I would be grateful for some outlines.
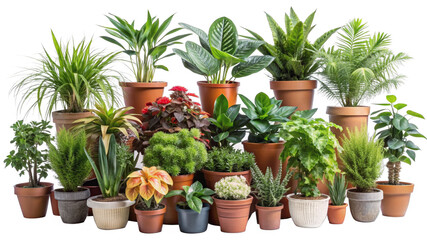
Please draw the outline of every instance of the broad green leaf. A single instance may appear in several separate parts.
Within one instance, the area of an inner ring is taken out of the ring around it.
[[[411,141],[407,141],[406,143],[406,147],[413,150],[420,150],[420,148]]]
[[[406,107],[407,105],[408,104],[399,103],[397,104],[395,104],[394,107],[395,108],[398,110],[400,110]]]
[[[394,127],[399,130],[401,131],[405,130],[409,127],[409,123],[407,119],[400,115],[396,114],[396,115],[392,122]]]
[[[412,116],[415,117],[423,119],[425,119],[423,115],[413,111],[409,110],[408,109],[407,114]]]
[[[197,67],[193,62],[187,53],[179,49],[174,48],[173,51],[176,54],[181,57],[183,64],[186,68],[195,73],[201,75],[208,76],[198,68]]]
[[[234,144],[240,143],[246,134],[246,132],[244,131],[236,131],[232,132],[227,138],[227,141]]]
[[[236,52],[237,48],[237,43],[238,35],[236,27],[233,22],[229,19],[225,17],[221,17],[214,21],[210,27],[208,35],[210,47],[232,55]]]
[[[226,114],[230,119],[232,121],[234,121],[238,115],[240,110],[240,106],[241,105],[237,104],[235,105],[234,105],[228,108]]]
[[[411,165],[411,159],[405,156],[400,156],[398,160],[402,162],[404,162],[410,165]]]
[[[202,47],[190,41],[189,41],[185,43],[188,55],[192,60],[195,66],[203,72],[208,76],[210,76],[218,72],[220,67],[220,62],[216,59],[207,51]]]
[[[217,59],[225,62],[225,65],[232,66],[238,63],[243,62],[245,61],[232,55],[222,51],[214,47],[211,47],[211,51],[213,56]]]
[[[263,133],[267,132],[270,126],[270,125],[269,121],[265,120],[252,120],[251,119],[250,124],[255,127],[255,129],[261,133]]]
[[[248,109],[255,112],[255,106],[248,98],[241,94],[239,94],[239,96],[244,104],[245,104]]]
[[[249,57],[258,47],[264,44],[264,41],[253,40],[249,39],[240,39],[238,40],[237,49],[234,55],[236,57],[242,59]]]
[[[222,127],[222,130],[226,130],[225,131],[231,128],[232,126],[233,128],[233,122],[224,114],[226,113],[222,113],[222,114],[218,116],[217,120]]]
[[[339,28],[335,28],[331,30],[330,30],[322,35],[314,42],[313,47],[316,49],[320,49],[333,34],[338,31],[341,27],[337,27]]]
[[[232,72],[232,76],[236,78],[238,78],[245,77],[260,71],[269,65],[274,59],[274,57],[270,56],[252,56],[247,58],[245,62],[240,63],[233,68]]]
[[[377,130],[384,127],[385,127],[389,125],[386,123],[379,123],[375,125],[374,129]]]
[[[395,150],[400,148],[404,146],[405,146],[405,142],[402,141],[398,139],[394,138],[387,140],[387,146],[391,149]]]
[[[395,95],[387,95],[386,98],[390,103],[394,103],[397,99]]]
[[[270,106],[270,99],[267,94],[266,94],[262,92],[261,92],[257,94],[255,98],[255,104],[256,106],[260,106],[261,108],[265,107]]]
[[[213,137],[213,140],[216,142],[220,142],[227,138],[229,136],[229,132],[223,132]]]
[[[203,48],[210,52],[210,48],[208,36],[204,31],[196,27],[183,23],[179,23],[179,25],[186,29],[187,29],[193,32],[197,35],[198,35],[200,42]]]
[[[406,152],[411,159],[415,161],[416,155],[415,151],[411,150],[407,149],[409,150],[406,150]]]
[[[216,99],[216,100],[214,104],[213,116],[214,118],[218,118],[221,114],[226,113],[228,109],[228,101],[226,97],[222,94]]]

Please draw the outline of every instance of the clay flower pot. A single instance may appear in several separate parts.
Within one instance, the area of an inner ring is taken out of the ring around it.
[[[357,192],[355,188],[347,189],[347,196],[349,200],[349,204],[351,213],[353,217],[356,221],[363,222],[374,222],[379,214],[381,203],[382,198],[383,200],[383,194],[382,190],[374,188],[372,192]]]
[[[124,228],[127,224],[129,216],[129,212],[130,206],[134,205],[134,201],[126,200],[107,202],[96,201],[95,198],[103,198],[99,194],[98,196],[94,196],[87,199],[87,206],[92,208],[94,220],[98,228],[101,229],[108,230]]]
[[[61,219],[64,223],[80,223],[84,222],[88,214],[88,208],[86,203],[88,198],[90,197],[90,190],[86,188],[80,188],[75,192],[64,192],[63,189],[56,189],[54,192],[55,198],[58,202],[58,206]]]
[[[14,191],[17,196],[21,209],[22,213],[25,218],[38,218],[45,217],[47,210],[49,199],[50,194],[53,188],[53,184],[48,182],[39,182],[43,187],[31,188],[27,188],[28,183],[22,183],[14,185]]]
[[[239,82],[236,82],[224,84],[212,84],[205,81],[198,81],[197,83],[199,87],[199,92],[202,108],[205,111],[212,115],[213,115],[213,111],[215,102],[218,97],[222,94],[228,99],[229,107],[236,104],[237,98],[238,88],[240,84]]]
[[[179,226],[181,232],[188,233],[201,233],[206,231],[207,230],[210,205],[207,203],[203,203],[203,206],[201,212],[199,213],[191,209],[183,209],[178,206],[177,204],[176,209],[176,210],[178,214]]]
[[[297,106],[297,111],[308,110],[312,109],[314,94],[314,90],[317,86],[317,80],[299,80],[297,81],[270,81],[270,87],[273,91],[275,96],[277,100],[282,100],[282,106]]]
[[[266,230],[275,230],[280,228],[281,212],[283,208],[282,204],[278,205],[280,206],[272,207],[264,207],[257,205],[256,206],[256,211],[258,223],[259,224],[261,229]]]
[[[89,117],[93,115],[92,112],[86,111],[87,112],[71,113],[66,113],[62,111],[54,111],[56,112],[52,112],[52,121],[55,123],[56,127],[56,132],[59,132],[61,128],[66,128],[64,129],[68,130],[74,126],[75,126],[74,121],[75,121],[79,119]]]
[[[279,157],[284,148],[284,140],[277,143],[254,143],[246,141],[242,142],[245,152],[249,152],[254,154],[256,163],[262,172],[265,173],[267,167],[271,167],[274,177],[278,171],[280,166],[280,162]]]
[[[328,219],[331,224],[342,224],[344,221],[346,213],[346,209],[348,205],[347,203],[344,203],[344,205],[334,205],[330,204],[328,207]]]
[[[381,211],[384,216],[397,217],[403,217],[405,214],[409,204],[411,194],[414,188],[414,184],[406,182],[400,182],[400,185],[389,185],[387,181],[378,181],[377,184],[377,188],[382,190],[384,197],[381,203]]]
[[[55,198],[54,195],[54,191],[51,191],[50,195],[50,199],[52,212],[54,216],[59,216],[59,213],[58,202]]]
[[[219,199],[214,196],[213,198],[216,205],[217,210],[220,224],[220,228],[222,232],[234,233],[243,232],[245,231],[253,198],[254,197],[250,196],[246,199],[242,200],[227,200]]]
[[[288,194],[287,198],[289,202],[289,208],[291,217],[295,225],[299,227],[312,228],[320,227],[324,221],[327,215],[328,210],[329,200],[330,199],[328,195],[322,194],[322,198],[317,199],[313,199],[295,198],[295,194]]]
[[[154,233],[161,232],[162,230],[163,223],[164,219],[164,215],[167,210],[167,207],[163,205],[160,205],[164,207],[156,210],[139,210],[137,206],[133,209],[135,209],[135,214],[137,219],[139,231],[143,233]]]
[[[172,196],[174,197],[165,198],[161,201],[166,207],[166,214],[165,212],[163,223],[166,224],[178,224],[178,215],[175,207],[179,201],[183,201],[184,199],[180,196]],[[185,186],[190,186],[193,182],[194,174],[187,174],[189,175],[184,175],[172,176],[173,184],[172,188],[169,190],[182,190],[184,185]]]

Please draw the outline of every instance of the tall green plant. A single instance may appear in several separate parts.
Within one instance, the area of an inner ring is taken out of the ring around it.
[[[333,181],[328,184],[328,188],[331,201],[331,204],[335,206],[339,206],[343,205],[346,197],[346,192],[348,184],[349,183],[346,183],[344,175],[336,174]]]

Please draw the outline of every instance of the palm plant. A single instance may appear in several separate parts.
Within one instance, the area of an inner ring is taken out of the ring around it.
[[[320,63],[324,66],[320,73],[322,77],[320,90],[329,98],[337,100],[342,106],[347,107],[358,106],[361,101],[369,99],[382,92],[387,91],[398,86],[401,82],[404,76],[397,74],[397,67],[411,57],[402,52],[395,54],[387,47],[391,44],[390,35],[381,32],[370,36],[367,30],[367,25],[360,19],[354,19],[344,26],[339,34],[337,48],[331,47],[327,51],[323,50],[319,51]]]

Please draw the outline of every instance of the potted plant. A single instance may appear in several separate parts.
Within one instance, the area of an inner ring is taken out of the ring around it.
[[[92,209],[95,222],[98,228],[107,230],[124,228],[128,222],[130,205],[131,206],[135,203],[129,200],[124,196],[119,193],[120,183],[124,168],[123,159],[118,159],[116,154],[117,148],[117,144],[114,135],[111,135],[111,139],[109,143],[108,154],[101,138],[99,141],[99,149],[98,160],[99,168],[85,148],[85,153],[91,164],[96,176],[102,195],[90,197],[87,201],[87,206]]]
[[[28,172],[29,182],[14,185],[14,191],[18,198],[22,213],[25,218],[37,218],[44,217],[46,214],[49,196],[53,187],[53,183],[41,182],[41,179],[47,177],[50,166],[47,157],[48,153],[46,149],[40,150],[41,146],[49,142],[53,139],[50,134],[49,130],[51,127],[47,121],[24,123],[21,119],[11,126],[15,134],[15,136],[10,143],[15,144],[16,150],[12,150],[4,161],[6,167],[10,166],[17,170],[20,176]]]
[[[251,171],[253,178],[253,187],[255,190],[255,196],[258,201],[256,208],[257,220],[259,224],[261,229],[266,230],[274,230],[280,228],[281,212],[283,208],[283,204],[280,202],[285,195],[285,194],[289,189],[287,185],[292,174],[288,171],[286,175],[282,180],[282,163],[280,163],[279,171],[277,173],[276,177],[274,177],[270,167],[268,167],[264,175],[257,165],[251,167]]]
[[[210,205],[208,204],[213,204],[212,196],[215,192],[209,188],[204,188],[200,182],[196,181],[190,186],[184,186],[182,190],[174,190],[169,192],[165,197],[181,196],[186,201],[180,202],[176,205],[176,209],[178,213],[178,219],[179,223],[180,231],[186,233],[198,233],[205,232],[207,228]]]
[[[114,86],[109,82],[118,78],[109,68],[116,59],[116,54],[104,54],[92,50],[92,41],[86,42],[84,39],[77,44],[73,44],[71,49],[68,43],[65,45],[58,41],[52,31],[52,37],[55,49],[55,55],[52,55],[45,51],[38,60],[39,64],[37,67],[31,69],[28,75],[13,87],[17,96],[23,94],[20,103],[21,107],[32,99],[36,99],[30,107],[36,107],[42,116],[42,107],[47,103],[46,113],[45,116],[49,117],[52,115],[53,121],[56,125],[57,133],[62,128],[69,129],[73,126],[75,120],[90,116],[92,113],[86,110],[96,101],[104,101],[103,98],[114,103],[116,102],[115,96],[116,92]],[[64,106],[64,110],[54,111],[58,105]]]
[[[348,205],[347,203],[344,203],[346,196],[347,184],[344,175],[336,174],[333,182],[328,184],[329,193],[331,202],[328,207],[328,219],[331,224],[343,224],[346,214],[346,209]]]
[[[356,188],[347,189],[347,195],[349,202],[351,213],[354,219],[361,222],[374,222],[378,215],[380,210],[381,201],[383,198],[383,191],[376,188],[376,180],[381,176],[382,170],[382,166],[381,162],[384,157],[383,152],[384,145],[382,140],[375,140],[374,137],[369,137],[366,132],[366,129],[356,129],[349,132],[349,135],[343,138],[343,150],[340,157],[343,162],[347,180]]]
[[[126,189],[126,195],[129,200],[134,201],[136,200],[135,211],[140,232],[147,233],[154,233],[161,232],[163,223],[163,217],[167,209],[166,206],[160,203],[164,196],[168,193],[169,189],[168,185],[172,185],[173,183],[172,179],[166,171],[160,170],[155,167],[143,167],[143,169],[132,173],[128,176],[128,179]]]
[[[265,43],[262,41],[247,39],[239,39],[237,29],[234,23],[226,17],[222,17],[215,20],[211,25],[207,35],[203,30],[181,22],[180,26],[193,32],[199,37],[200,45],[190,41],[185,42],[186,52],[178,49],[172,49],[181,58],[184,66],[191,71],[204,77],[206,81],[199,81],[198,83],[202,106],[204,110],[211,114],[213,114],[215,100],[222,94],[229,100],[229,106],[235,105],[237,98],[237,91],[239,84],[235,79],[245,77],[260,71],[269,65],[275,58],[271,56],[250,56],[260,45]],[[231,69],[231,76],[228,75]]]
[[[251,188],[247,183],[247,179],[242,176],[229,176],[224,178],[223,178],[215,184],[215,192],[216,194],[213,198],[217,209],[221,231],[231,233],[245,232],[253,197],[250,196]]]
[[[332,29],[323,34],[312,44],[308,39],[308,35],[316,25],[312,25],[316,11],[310,14],[305,21],[301,21],[291,7],[290,16],[285,13],[285,24],[286,28],[284,31],[275,20],[266,12],[266,16],[273,36],[274,44],[265,43],[257,48],[264,56],[273,56],[274,60],[266,69],[271,75],[270,87],[274,92],[276,98],[282,101],[282,106],[296,106],[298,111],[312,109],[314,90],[317,86],[317,80],[313,80],[313,75],[321,66],[316,56],[316,52],[320,50],[326,42],[339,28]],[[265,41],[262,37],[256,33],[247,29],[248,32],[252,35],[254,40]]]
[[[339,171],[336,159],[335,149],[342,149],[330,128],[341,128],[333,123],[329,123],[320,118],[313,119],[311,116],[314,111],[305,111],[301,112],[297,112],[292,116],[290,121],[283,124],[284,125],[280,132],[280,136],[285,140],[284,146],[284,150],[281,155],[281,159],[284,163],[288,159],[287,168],[296,168],[295,177],[298,181],[297,187],[295,193],[287,195],[289,206],[290,215],[295,225],[301,227],[308,227],[312,228],[320,226],[326,218],[329,202],[329,196],[321,193],[317,186],[319,182],[325,179],[332,181],[335,173]]]
[[[123,90],[123,94],[126,106],[131,106],[134,108],[130,112],[139,114],[147,102],[151,102],[162,96],[164,88],[168,84],[165,82],[153,82],[155,71],[158,69],[168,71],[167,67],[160,64],[160,60],[174,55],[173,53],[164,55],[168,47],[172,45],[179,44],[179,40],[191,34],[178,35],[169,37],[172,34],[180,30],[180,28],[175,28],[165,33],[172,20],[173,15],[167,18],[163,23],[158,18],[152,17],[148,10],[147,17],[147,21],[140,27],[135,27],[134,20],[130,23],[124,19],[114,15],[106,16],[114,27],[104,27],[106,31],[110,36],[102,36],[103,39],[121,48],[123,53],[129,56],[129,60],[136,82],[121,82],[120,85]],[[168,39],[163,39],[168,36]]]
[[[330,48],[326,51],[323,50],[319,51],[320,64],[323,66],[319,74],[324,78],[319,79],[321,86],[320,91],[324,93],[328,98],[338,101],[341,107],[328,107],[329,121],[341,126],[343,131],[332,130],[341,142],[342,135],[357,127],[360,129],[368,124],[368,117],[370,110],[370,106],[360,106],[361,102],[370,99],[382,92],[398,86],[401,82],[403,76],[396,73],[397,67],[409,58],[406,54],[402,53],[394,54],[388,47],[391,42],[390,35],[380,32],[372,36],[368,33],[366,23],[363,23],[361,19],[354,19],[342,28],[339,34],[337,46]]]
[[[388,160],[387,165],[388,171],[388,181],[381,181],[377,182],[377,188],[383,190],[384,196],[381,205],[382,214],[386,216],[400,217],[405,215],[409,202],[411,193],[413,192],[414,184],[400,181],[401,162],[411,164],[411,160],[415,161],[416,155],[415,151],[421,149],[411,141],[409,137],[426,138],[418,130],[417,126],[409,121],[408,116],[424,119],[424,116],[411,110],[407,110],[404,116],[399,111],[407,106],[407,104],[401,103],[396,103],[397,98],[393,95],[387,95],[388,103],[381,105],[390,107],[387,109],[382,109],[374,112],[372,118],[376,124],[374,130],[381,130],[376,134],[377,138],[384,140],[385,156]]]
[[[193,183],[194,173],[198,170],[200,170],[207,160],[206,146],[195,138],[200,138],[200,131],[194,127],[192,130],[183,129],[177,133],[170,134],[162,132],[157,132],[151,137],[149,146],[146,148],[143,160],[143,165],[149,167],[156,166],[170,174],[172,176],[173,184],[171,190],[182,190],[184,186],[189,186]],[[180,200],[180,196],[176,196],[165,199],[164,203],[167,208],[164,219],[164,223],[169,224],[178,224],[178,218],[175,206]]]
[[[86,156],[84,151],[86,146],[86,136],[84,132],[72,133],[65,129],[61,129],[57,136],[56,142],[57,146],[49,144],[49,151],[48,158],[52,168],[63,187],[54,191],[54,196],[58,203],[58,207],[61,218],[64,223],[80,223],[84,222],[88,214],[87,199],[90,195],[89,189],[80,187],[86,178],[90,173],[92,168],[89,161]]]

